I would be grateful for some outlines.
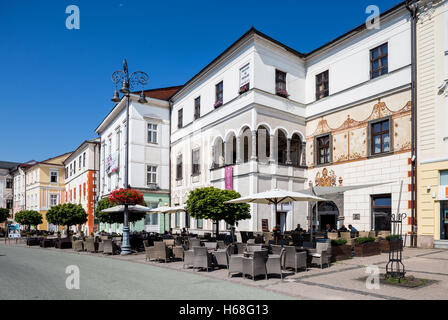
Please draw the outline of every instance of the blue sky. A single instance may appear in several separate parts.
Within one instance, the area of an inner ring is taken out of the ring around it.
[[[364,11],[369,4],[377,5],[382,12],[398,4],[399,0],[281,1],[246,0],[242,1],[166,1],[112,0],[98,1],[1,0],[0,5],[0,117],[1,121],[0,160],[23,162],[33,159],[40,161],[75,149],[84,140],[96,137],[94,130],[114,105],[110,100],[114,89],[110,77],[113,71],[121,68],[123,58],[127,59],[130,71],[141,70],[149,73],[150,81],[147,89],[183,84],[193,76],[243,34],[252,26],[272,37],[305,54],[364,22],[368,16]],[[73,4],[80,8],[80,30],[69,30],[65,28],[66,7]]]

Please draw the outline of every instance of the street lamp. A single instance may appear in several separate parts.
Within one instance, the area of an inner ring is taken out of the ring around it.
[[[125,160],[124,183],[124,188],[130,188],[128,177],[129,153],[129,110],[130,92],[135,88],[141,88],[141,93],[138,102],[141,103],[146,103],[147,101],[144,94],[143,88],[149,81],[149,76],[144,72],[140,71],[136,71],[129,75],[127,63],[126,59],[123,60],[123,70],[117,70],[112,75],[112,80],[115,85],[122,83],[122,86],[120,90],[126,98],[126,137]],[[131,254],[131,249],[129,239],[129,226],[128,205],[124,204],[123,238],[121,252],[122,255],[127,255]],[[112,99],[112,101],[117,103],[121,101],[116,87]]]

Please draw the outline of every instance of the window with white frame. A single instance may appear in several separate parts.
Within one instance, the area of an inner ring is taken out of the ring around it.
[[[84,152],[83,155],[83,166],[85,169],[86,165],[86,152]]]
[[[58,201],[58,195],[56,194],[50,194],[50,207],[56,206]]]
[[[157,124],[149,123],[147,129],[148,127],[147,142],[150,143],[157,143],[157,141],[158,135],[157,137],[158,126]]]
[[[157,184],[157,166],[147,165],[147,185]]]
[[[58,171],[50,171],[50,182],[53,183],[57,183],[58,181]]]
[[[81,170],[81,154],[79,157],[79,170]]]
[[[119,151],[120,150],[121,136],[121,129],[119,126],[116,130],[116,151]]]

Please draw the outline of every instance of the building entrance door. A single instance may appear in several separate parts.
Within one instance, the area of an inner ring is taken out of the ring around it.
[[[331,201],[327,201],[329,202],[319,202],[318,207],[318,212],[319,226],[317,229],[321,231],[325,231],[326,229],[326,225],[328,224],[330,225],[332,229],[337,229],[337,218],[339,215],[339,211],[335,203]],[[315,204],[313,207],[313,211],[315,214],[316,210]]]
[[[440,233],[440,239],[443,240],[448,240],[448,201],[441,201],[440,204],[440,215],[441,219],[440,224],[441,228]]]

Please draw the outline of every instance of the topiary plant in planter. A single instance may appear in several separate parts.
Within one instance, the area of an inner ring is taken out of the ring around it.
[[[346,245],[348,240],[344,239],[335,239],[331,241],[332,246],[331,249],[332,256],[331,257],[331,261],[333,262],[348,259],[352,257],[352,249],[350,245]]]
[[[360,237],[355,240],[355,244],[354,249],[355,256],[359,256],[363,257],[368,256],[377,255],[381,253],[381,247],[379,242],[375,242],[375,238],[373,237]]]

